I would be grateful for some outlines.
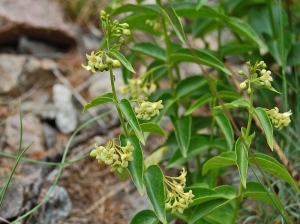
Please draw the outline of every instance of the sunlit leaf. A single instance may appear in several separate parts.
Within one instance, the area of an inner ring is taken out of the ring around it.
[[[95,98],[92,100],[87,104],[85,106],[82,112],[83,113],[87,111],[89,109],[96,106],[110,102],[113,102],[114,101],[113,97],[113,93],[107,93],[105,94]]]

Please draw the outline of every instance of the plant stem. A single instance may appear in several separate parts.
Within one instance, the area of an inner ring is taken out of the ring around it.
[[[115,103],[119,103],[116,93],[114,82],[114,77],[112,69],[112,65],[110,63],[109,67],[110,79],[111,85],[113,96]],[[118,107],[116,107],[118,114],[123,130],[126,137],[127,139],[129,136],[129,134],[126,127],[122,113]],[[108,52],[110,51],[110,44],[109,37],[107,37],[106,40]]]
[[[164,41],[165,39],[167,57],[168,71],[171,88],[173,101],[174,100],[176,99],[176,95],[175,88],[174,79],[173,75],[172,66],[170,62],[170,57],[172,52],[172,48],[170,40],[167,32],[166,23],[164,18],[162,18],[162,23],[164,35]],[[176,101],[177,103],[175,104],[177,108],[176,109],[176,114],[175,112],[176,119],[178,116],[178,102]],[[161,1],[162,0],[156,0],[157,4],[162,8],[163,8]]]
[[[250,80],[249,86],[251,90],[250,97],[249,113],[247,125],[246,133],[242,140],[243,140],[243,144],[245,144],[247,148],[246,141],[246,140],[248,137],[250,132],[252,120],[253,108],[253,94],[254,90],[251,82]],[[242,203],[243,197],[242,190],[243,188],[242,181],[240,180],[238,193],[237,196],[235,208],[233,217],[232,222],[232,224],[234,224],[236,221],[241,201]],[[245,156],[248,157],[247,153]]]

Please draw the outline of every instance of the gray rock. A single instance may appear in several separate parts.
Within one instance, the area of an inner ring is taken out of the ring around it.
[[[77,125],[77,112],[74,105],[72,101],[72,92],[68,88],[63,85],[59,84],[55,84],[53,87],[53,96],[54,104],[57,110],[57,113],[55,121],[58,128],[62,133],[67,134],[71,133],[72,132],[76,129]]]
[[[3,95],[3,93],[14,95],[22,94],[29,89],[36,83],[40,81],[46,82],[48,80],[50,81],[54,79],[54,77],[51,72],[51,69],[56,66],[54,62],[48,59],[39,60],[33,57],[5,54],[0,54],[0,74],[1,72],[0,81],[0,91]]]
[[[25,155],[36,158],[42,157],[44,153],[44,140],[41,121],[36,115],[32,114],[22,115],[22,125],[23,129],[22,134],[22,150],[30,144],[33,143],[30,147],[26,152]],[[5,124],[5,134],[7,139],[6,142],[11,148],[11,154],[16,154],[17,150],[19,146],[20,136],[20,123],[19,114],[15,114],[17,115],[10,116],[7,120]]]
[[[55,146],[56,142],[57,133],[56,129],[52,127],[52,126],[45,122],[43,122],[43,132],[44,136],[47,149],[53,148]]]
[[[76,44],[76,33],[72,24],[66,21],[62,10],[58,3],[46,0],[45,1],[35,0],[2,0],[0,3],[0,43],[18,42],[17,41],[21,35],[26,35],[36,39],[45,40],[51,43],[55,43],[68,46]]]
[[[21,213],[23,205],[25,204],[27,198],[30,197],[30,192],[32,185],[32,180],[31,180],[27,178],[16,176],[14,176],[11,181],[5,195],[3,203],[0,207],[0,217],[1,217],[5,219],[12,219],[16,217]],[[0,178],[0,187],[1,189],[4,185],[8,177],[7,175],[1,175]]]
[[[60,220],[67,217],[71,212],[72,210],[72,203],[67,192],[64,187],[56,186],[55,185],[54,189],[50,195],[49,199],[46,202],[45,206],[45,210],[40,209],[39,216],[35,219],[31,220],[30,224],[41,224],[39,223],[48,224],[55,224]],[[51,188],[51,185],[47,193],[48,194]]]

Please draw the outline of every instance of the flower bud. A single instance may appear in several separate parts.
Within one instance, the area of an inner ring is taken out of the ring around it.
[[[240,83],[240,89],[243,90],[247,87],[246,83],[245,82],[241,82],[243,83]]]
[[[124,23],[120,25],[122,26],[122,27],[126,29],[130,27],[129,26],[127,23]]]
[[[156,23],[153,28],[155,31],[159,31],[161,28],[161,24],[160,23]]]
[[[252,91],[249,85],[249,88],[247,90],[248,95],[250,95]]]
[[[100,13],[101,15],[102,16],[106,16],[106,12],[103,10],[102,9]]]
[[[131,35],[131,33],[129,29],[124,29],[123,32],[124,35],[129,36]]]
[[[121,65],[120,61],[118,60],[113,60],[112,64],[114,68],[115,67],[120,67]]]
[[[246,75],[246,73],[242,70],[241,70],[237,73],[240,75]]]
[[[120,37],[119,42],[122,46],[123,45],[125,44],[125,41],[123,37]]]

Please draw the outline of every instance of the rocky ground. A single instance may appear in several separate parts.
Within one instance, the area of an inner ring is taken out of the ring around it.
[[[13,167],[15,159],[9,157],[17,155],[20,142],[20,111],[22,111],[22,139],[21,150],[25,149],[29,144],[33,143],[25,153],[24,158],[55,163],[59,163],[71,134],[82,124],[92,117],[112,109],[112,105],[99,107],[84,114],[81,113],[83,107],[88,101],[97,96],[110,91],[109,76],[102,74],[92,74],[84,70],[80,64],[85,63],[85,53],[97,49],[102,36],[100,31],[91,25],[82,28],[66,17],[60,5],[54,1],[26,0],[1,0],[0,5],[0,135],[0,186],[4,186],[5,182]],[[146,208],[150,208],[148,201],[138,195],[133,185],[129,180],[123,182],[115,175],[111,173],[108,167],[100,165],[89,157],[83,158],[93,147],[94,143],[103,144],[107,139],[118,135],[120,131],[118,118],[114,112],[82,129],[71,143],[66,161],[79,159],[79,161],[64,166],[62,173],[52,195],[43,206],[19,223],[127,223],[136,211]],[[18,165],[8,189],[0,210],[0,223],[14,220],[31,209],[43,199],[54,182],[58,171],[58,166],[41,165],[23,160]],[[116,85],[122,85],[121,70],[116,70]],[[155,137],[154,142],[160,141]]]

